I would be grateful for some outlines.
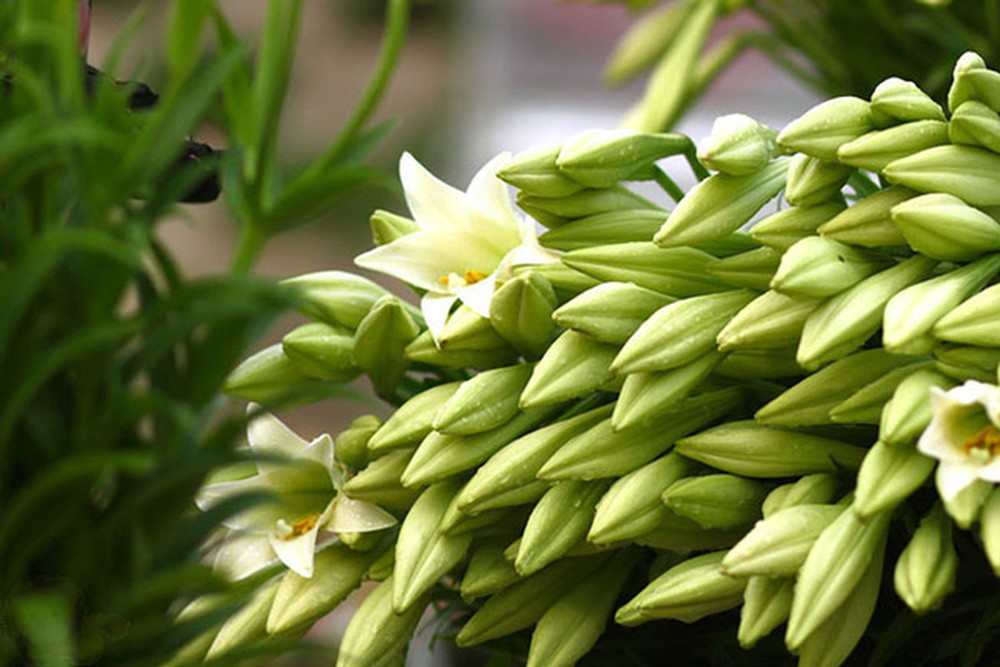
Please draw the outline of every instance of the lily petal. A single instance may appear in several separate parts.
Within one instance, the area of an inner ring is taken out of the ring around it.
[[[334,500],[332,512],[323,529],[337,533],[355,533],[375,531],[394,526],[398,520],[389,513],[371,502],[353,499],[341,494]]]
[[[435,343],[439,340],[451,309],[457,299],[456,295],[437,292],[428,292],[421,299],[421,309],[428,328]]]
[[[458,293],[458,298],[467,306],[472,310],[481,316],[486,318],[490,318],[490,305],[494,290],[497,278],[497,273],[495,272],[486,278],[471,285],[459,288]]]
[[[319,526],[319,522],[314,522],[310,529],[299,534],[284,536],[273,530],[268,534],[270,545],[280,560],[292,570],[304,578],[311,578],[313,571],[314,553]]]
[[[404,152],[400,159],[399,174],[408,206],[415,221],[422,230],[445,230],[469,226],[470,221],[465,193],[445,183],[433,175],[408,152]]]
[[[306,441],[302,439],[272,414],[264,412],[251,419],[248,425],[247,440],[252,451],[257,455],[278,459],[277,465],[281,465],[280,460],[289,460],[300,454],[307,445]],[[251,403],[247,409],[249,413],[255,413],[260,410],[260,406]],[[262,471],[273,464],[265,461],[258,463],[258,469]]]
[[[329,434],[323,434],[312,441],[295,457],[298,459],[315,461],[321,465],[329,471],[331,475],[331,482],[337,483],[333,476],[334,464],[334,442]]]
[[[196,506],[203,511],[208,511],[223,502],[244,495],[274,495],[274,490],[260,474],[246,479],[210,484],[200,489],[195,498]],[[281,516],[280,503],[276,497],[272,500],[263,498],[256,504],[224,519],[221,524],[236,531],[263,533],[262,526],[270,525]]]
[[[947,502],[953,500],[961,491],[976,481],[979,475],[980,468],[974,465],[941,461],[938,467],[936,477],[936,482],[939,494]]]
[[[237,581],[277,562],[278,559],[266,535],[238,532],[234,532],[229,534],[216,551],[213,563],[216,570],[232,581]]]

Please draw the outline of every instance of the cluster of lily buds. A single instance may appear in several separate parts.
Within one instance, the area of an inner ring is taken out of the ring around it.
[[[888,78],[866,99],[845,96],[821,103],[778,132],[739,114],[720,119],[698,152],[701,181],[669,212],[629,191],[621,181],[652,178],[676,195],[655,161],[669,155],[695,155],[684,137],[628,131],[592,132],[513,157],[497,173],[519,190],[517,204],[547,229],[537,240],[557,261],[529,263],[498,276],[487,316],[460,304],[433,336],[418,311],[366,280],[336,271],[289,280],[304,293],[303,311],[315,320],[242,364],[230,380],[231,394],[265,402],[307,380],[336,381],[365,371],[383,397],[411,396],[383,423],[358,424],[339,446],[355,471],[340,492],[395,511],[402,523],[384,532],[393,546],[383,557],[346,542],[317,556],[317,576],[328,577],[331,590],[363,570],[381,582],[358,610],[344,638],[338,665],[390,664],[400,658],[423,610],[442,584],[458,592],[473,612],[459,620],[458,645],[475,645],[533,628],[528,665],[572,665],[593,647],[609,622],[629,626],[670,618],[687,623],[741,606],[737,637],[747,649],[784,624],[785,643],[804,665],[839,665],[852,654],[878,604],[883,577],[918,615],[944,604],[956,584],[961,543],[980,547],[994,573],[1000,570],[1000,398],[996,375],[1000,349],[1000,115],[1000,75],[971,52],[958,60],[946,111],[910,82]],[[378,244],[416,233],[407,219],[381,213],[372,222]],[[314,612],[339,598],[314,594]],[[423,199],[419,211],[425,219],[434,202]],[[761,213],[778,198],[778,213]]]

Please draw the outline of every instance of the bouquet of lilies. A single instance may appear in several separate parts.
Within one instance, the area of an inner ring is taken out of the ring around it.
[[[724,116],[699,146],[680,134],[600,129],[485,164],[464,192],[439,181],[407,153],[399,165],[410,216],[378,211],[370,218],[375,248],[357,257],[357,265],[402,279],[419,294],[419,308],[359,275],[333,270],[291,278],[311,321],[245,361],[228,377],[228,393],[252,401],[249,439],[257,464],[204,487],[198,504],[207,509],[234,494],[265,491],[269,500],[234,517],[210,548],[218,568],[237,580],[255,573],[266,581],[248,605],[188,650],[213,657],[262,636],[301,633],[367,579],[377,583],[354,614],[339,650],[339,667],[402,664],[408,643],[429,604],[445,609],[459,646],[486,645],[509,635],[524,636],[528,666],[573,665],[597,649],[605,632],[625,642],[654,625],[661,650],[679,636],[696,635],[715,614],[744,649],[781,640],[800,665],[833,667],[862,652],[888,662],[907,646],[922,646],[919,660],[980,665],[996,624],[995,593],[1000,566],[1000,283],[1000,74],[970,51],[955,64],[946,111],[912,82],[889,77],[866,98],[836,96],[811,109],[779,132],[741,114]],[[394,410],[386,419],[364,416],[339,435],[303,440],[257,406],[307,400],[316,383],[344,381],[363,373]],[[684,194],[662,165],[673,156],[683,157],[701,182]],[[622,185],[653,180],[676,202],[668,210]],[[199,599],[186,614],[212,605]]]

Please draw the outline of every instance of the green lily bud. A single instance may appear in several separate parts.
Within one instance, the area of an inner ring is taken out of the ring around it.
[[[780,264],[771,282],[771,288],[785,294],[817,298],[829,297],[851,287],[885,266],[885,261],[865,251],[857,249],[826,237],[810,236],[797,241],[782,255]]]
[[[336,459],[354,469],[361,469],[365,467],[368,461],[368,453],[367,444],[371,437],[381,426],[380,420],[373,415],[364,415],[352,421],[348,428],[336,436],[334,450]]]
[[[982,506],[980,520],[980,537],[985,554],[991,565],[995,574],[1000,577],[1000,489],[994,488]]]
[[[520,404],[522,409],[555,404],[590,394],[613,378],[610,366],[619,350],[617,346],[606,344],[574,331],[570,330],[564,332],[555,340],[535,367],[520,397]]]
[[[387,244],[408,234],[418,231],[419,227],[416,222],[409,218],[383,210],[376,210],[370,217],[369,222],[373,243],[376,247]]]
[[[734,287],[743,287],[758,290],[766,290],[779,264],[781,257],[781,252],[769,247],[758,248],[710,262],[706,267],[708,274]]]
[[[866,197],[820,226],[818,230],[821,235],[830,239],[855,246],[876,247],[906,245],[906,240],[899,228],[894,225],[891,214],[893,207],[916,195],[916,192],[900,186],[892,186]]]
[[[832,219],[847,208],[841,199],[830,201],[831,197],[827,197],[815,205],[795,206],[779,211],[755,223],[750,231],[751,237],[766,245],[780,251],[786,250],[801,239],[812,237],[818,228]]]
[[[526,667],[572,667],[580,659],[589,652],[604,631],[618,595],[637,561],[640,552],[636,549],[623,549],[612,556],[609,562],[592,576],[580,582],[548,609],[539,620],[532,635]]]
[[[282,349],[289,360],[308,376],[324,380],[344,382],[356,377],[360,371],[355,361],[353,352],[354,338],[349,331],[321,323],[310,323],[297,328],[282,338]]]
[[[421,328],[396,296],[386,296],[377,301],[358,326],[354,341],[353,355],[358,365],[369,377],[377,394],[384,397],[390,396],[410,365],[404,354],[405,347],[420,334]]]
[[[393,571],[395,555],[394,554],[394,549],[388,549],[372,564],[365,576],[367,580],[377,582],[383,582],[391,576]]]
[[[978,479],[966,487],[950,500],[944,498],[940,491],[945,510],[962,530],[969,530],[977,520],[984,503],[996,485],[991,483]],[[940,466],[937,474],[940,476]],[[940,490],[940,482],[938,484]]]
[[[482,369],[513,364],[519,355],[495,330],[488,319],[481,316],[465,306],[462,306],[450,316],[441,333],[436,344],[427,330],[411,342],[405,349],[405,356],[412,361],[448,367],[466,367]]]
[[[891,163],[931,147],[945,145],[950,142],[948,124],[942,120],[920,120],[899,125],[886,129],[873,131],[843,145],[838,149],[837,156],[841,163],[875,172],[880,172]]]
[[[749,525],[761,516],[760,507],[768,488],[760,482],[729,474],[712,474],[703,476],[689,477],[678,480],[665,489],[661,497],[664,504],[676,514],[691,519],[705,529],[732,529]]]
[[[934,350],[935,363],[936,369],[960,382],[970,379],[974,379],[984,382],[995,382],[997,378],[997,369],[1000,362],[1000,349],[979,347],[942,345]]]
[[[698,160],[710,169],[735,176],[750,174],[763,168],[773,159],[779,156],[781,151],[776,142],[777,132],[769,127],[744,114],[729,114],[715,119],[709,137],[698,147]]]
[[[783,509],[760,521],[726,554],[721,566],[724,573],[730,576],[739,577],[765,576],[770,577],[791,577],[797,574],[818,537],[846,508],[839,505],[803,504]]]
[[[669,453],[649,463],[616,480],[598,503],[593,521],[586,538],[589,542],[599,545],[624,541],[644,534],[656,528],[662,522],[669,511],[662,502],[661,495],[672,483],[696,470],[696,464],[674,453]]]
[[[557,309],[551,316],[559,326],[585,334],[601,342],[620,345],[625,343],[628,339],[650,315],[660,308],[674,301],[671,297],[643,288],[631,283],[606,282],[584,292]]]
[[[584,189],[584,185],[562,173],[556,163],[561,147],[557,144],[546,144],[529,149],[516,155],[496,173],[499,178],[527,195],[542,197],[562,197],[572,195]]]
[[[872,115],[878,120],[885,119],[880,125],[894,124],[901,122],[928,120],[945,120],[944,110],[933,99],[912,82],[895,77],[891,77],[880,83],[874,90],[870,98]]]
[[[338,647],[336,667],[371,667],[375,665],[390,665],[400,663],[405,659],[406,649],[423,613],[430,596],[425,597],[409,606],[403,613],[397,613],[392,603],[393,592],[396,586],[394,574],[386,579],[369,593],[352,616]]]
[[[892,369],[913,363],[914,359],[897,355],[891,355],[880,349],[859,352],[837,361],[807,377],[758,410],[754,418],[765,424],[792,426],[830,424],[829,412],[859,389],[876,380]]]
[[[786,158],[778,158],[759,170],[750,174],[739,176],[717,173],[701,182],[685,196],[671,213],[653,238],[653,242],[660,246],[667,247],[681,246],[710,240],[724,236],[739,229],[751,219],[761,208],[775,197],[785,185],[789,162]]]
[[[1000,224],[991,216],[976,208],[969,206],[953,195],[937,193],[915,197],[894,207],[892,211],[892,222],[900,229],[908,244],[915,250],[933,258],[952,261],[970,260],[1000,249]]]
[[[706,529],[691,519],[679,515],[665,508],[664,519],[653,530],[636,537],[632,541],[641,546],[649,547],[660,552],[672,552],[678,554],[687,554],[693,551],[713,550],[730,547],[738,541],[746,531],[745,527],[730,530]]]
[[[723,352],[739,348],[784,348],[793,346],[798,342],[806,320],[811,312],[817,307],[819,301],[808,297],[790,296],[774,291],[768,291],[756,298],[735,314],[717,335],[716,344],[719,350]]]
[[[953,71],[952,84],[948,94],[948,106],[950,111],[954,112],[964,102],[969,100],[987,101],[980,96],[980,91],[974,80],[974,76],[979,72],[988,71],[985,62],[981,56],[975,52],[969,51],[962,54],[957,61]]]
[[[950,144],[926,149],[910,156],[893,161],[884,168],[883,173],[888,180],[922,192],[941,192],[959,197],[969,204],[979,206],[1000,206],[1000,156],[984,149],[971,146]]]
[[[892,445],[879,441],[869,451],[859,470],[853,509],[863,520],[876,514],[893,509],[905,500],[928,479],[935,466],[935,460],[918,452],[912,444]]]
[[[784,197],[792,206],[814,206],[841,199],[841,190],[855,170],[850,166],[830,161],[823,160],[803,154],[796,154],[790,160]]]
[[[726,354],[722,360],[715,369],[714,373],[719,376],[738,379],[753,380],[780,379],[800,376],[806,373],[795,360],[794,355],[783,349],[744,350],[738,349]]]
[[[291,286],[300,291],[304,301],[300,307],[301,312],[308,317],[328,324],[355,329],[376,301],[388,293],[384,288],[363,277],[342,271],[325,271],[298,276],[284,280],[281,284]]]
[[[502,508],[484,511],[474,514],[465,513],[459,508],[458,501],[460,489],[450,503],[439,524],[437,530],[442,533],[453,537],[468,534],[480,535],[490,528],[500,528],[504,525],[514,520],[516,513],[509,508]],[[520,516],[520,520],[516,521],[518,529],[524,522],[524,516]]]
[[[667,6],[658,6],[637,18],[618,41],[612,54],[609,58],[604,73],[604,79],[608,84],[616,85],[627,81],[653,65],[663,54],[667,47],[681,31],[692,7],[686,4],[671,4]]]
[[[634,626],[650,620],[665,618],[691,623],[707,616],[734,608],[741,603],[746,581],[723,575],[719,567],[726,552],[720,551],[697,556],[671,568],[654,580],[615,613],[615,621],[621,625]]]
[[[610,188],[588,189],[563,197],[540,197],[523,193],[519,193],[516,199],[518,206],[529,212],[535,210],[568,219],[574,219],[623,210],[634,209],[656,210],[665,213],[662,208],[650,201],[620,186]]]
[[[304,373],[299,364],[294,363],[284,352],[281,344],[274,344],[252,355],[240,363],[226,379],[223,390],[228,395],[264,404],[280,401],[287,401],[290,396],[299,401],[317,400],[328,395],[333,387],[339,387],[340,383],[334,384],[319,380]]]
[[[392,606],[398,614],[404,613],[418,603],[437,581],[442,576],[458,563],[467,553],[471,540],[469,535],[450,536],[439,531],[438,527],[449,505],[459,490],[460,482],[449,481],[434,485],[425,490],[413,505],[400,526],[395,548],[395,564],[393,578]]]
[[[928,275],[935,265],[936,261],[920,256],[915,256],[863,280],[853,287],[830,298],[810,314],[805,324],[796,356],[799,363],[806,368],[815,368],[827,361],[838,359],[859,347],[878,330],[886,305],[893,296],[904,288],[919,281]]]
[[[503,554],[510,538],[499,536],[484,541],[473,547],[467,568],[460,584],[460,592],[463,600],[468,601],[497,593],[517,582],[520,578],[512,564]]]
[[[529,409],[520,413],[501,426],[484,432],[471,435],[455,435],[432,432],[421,442],[401,477],[404,486],[414,488],[436,483],[457,474],[476,467],[514,439],[533,428],[553,415],[556,409],[550,406]]]
[[[749,578],[744,593],[737,638],[741,647],[749,650],[762,638],[769,634],[787,619],[791,606],[794,584],[794,579],[790,577],[775,578],[759,576]]]
[[[418,491],[404,487],[400,479],[413,454],[413,449],[393,451],[371,462],[345,483],[341,490],[349,497],[374,503],[385,508],[401,510],[408,510],[419,495]]]
[[[571,268],[561,261],[515,268],[515,278],[526,274],[535,275],[548,282],[553,289],[557,297],[557,301],[564,301],[603,282],[592,276]],[[493,298],[494,302],[503,285],[495,294]]]
[[[866,449],[835,440],[791,430],[766,426],[750,420],[728,422],[677,441],[675,449],[679,454],[726,472],[756,478],[777,478],[823,472],[835,472],[842,469],[857,469],[864,457]]]
[[[226,619],[213,640],[205,656],[206,660],[217,658],[265,636],[268,613],[275,599],[282,578],[276,577],[265,583],[253,594],[244,606]]]
[[[823,505],[832,503],[841,486],[838,477],[832,473],[816,473],[801,477],[795,482],[778,486],[769,493],[762,504],[762,514],[765,519],[782,510],[791,507],[808,504],[816,504]]]
[[[1000,346],[1000,332],[996,331],[996,318],[1000,312],[1000,286],[994,285],[974,295],[937,321],[933,329],[933,333],[938,339],[987,347]]]
[[[509,443],[478,468],[472,478],[461,491],[458,498],[458,506],[462,511],[472,514],[490,509],[532,502],[540,498],[549,487],[549,483],[535,479],[537,473],[552,454],[571,438],[582,433],[610,415],[613,406],[606,405],[571,417],[563,419],[525,434]]]
[[[1000,153],[1000,114],[995,110],[980,102],[970,100],[961,104],[955,111],[949,122],[949,137],[953,143],[981,146],[996,153]]]
[[[656,160],[693,149],[693,144],[687,136],[674,133],[649,133],[626,129],[603,130],[597,129],[582,132],[573,136],[564,143],[557,159],[558,168],[571,178],[591,188],[610,188],[620,181],[635,180],[647,180],[653,177]]]
[[[880,425],[884,407],[894,394],[900,384],[916,371],[929,369],[933,362],[923,361],[891,370],[868,385],[859,389],[850,396],[830,410],[829,414],[832,421],[836,423]]]
[[[689,395],[712,371],[723,357],[715,351],[710,351],[683,366],[665,371],[631,373],[626,376],[612,416],[612,426],[615,431],[649,424],[655,421],[664,410],[674,406]]]
[[[515,569],[523,576],[531,575],[564,556],[571,548],[584,539],[594,516],[597,502],[609,488],[611,480],[582,481],[578,480],[569,480],[553,485],[538,502],[532,511],[523,532],[515,561]]]
[[[627,474],[661,455],[670,448],[677,439],[700,429],[729,411],[741,402],[742,396],[737,388],[726,388],[689,398],[671,409],[665,410],[658,421],[650,426],[614,431],[609,418],[570,440],[549,459],[537,473],[540,478],[550,480],[577,479],[598,479]]]
[[[753,300],[755,293],[747,290],[736,290],[712,295],[692,297],[664,306],[651,315],[628,340],[614,359],[610,369],[617,373],[630,373],[666,370],[684,365],[715,349],[715,339],[733,315]]]
[[[938,277],[912,286],[901,291],[890,299],[885,308],[883,322],[883,344],[887,351],[894,352],[906,347],[914,339],[929,334],[938,320],[949,313],[971,295],[975,294],[1000,271],[1000,255],[992,255]]]
[[[698,243],[693,246],[718,258],[726,258],[760,248],[760,244],[744,231],[737,231],[718,238]]]
[[[494,595],[469,618],[454,640],[459,647],[470,646],[510,634],[534,625],[546,611],[578,583],[586,580],[608,562],[609,554],[599,554],[558,561],[539,572],[517,582]]]
[[[396,449],[412,446],[424,439],[432,430],[432,426],[438,410],[458,389],[462,383],[458,381],[435,386],[412,397],[392,414],[371,438],[368,443],[369,452],[374,456]]]
[[[971,70],[964,72],[962,76],[970,83],[975,93],[975,99],[982,102],[995,110],[1000,109],[1000,72],[986,68],[980,68]]]
[[[869,102],[856,97],[845,96],[830,99],[817,105],[789,124],[778,134],[777,142],[788,151],[797,151],[818,158],[832,161],[837,159],[837,149],[842,145],[857,138],[874,129],[874,125]]]
[[[826,620],[804,639],[798,647],[800,667],[823,667],[843,664],[862,638],[874,611],[880,589],[884,551],[876,554],[862,574],[859,582],[849,594],[844,602],[827,616]],[[798,586],[793,595],[798,596]]]
[[[512,419],[518,412],[518,398],[532,372],[532,366],[528,364],[518,364],[513,366],[483,371],[460,385],[458,390],[440,407],[435,416],[433,424],[434,430],[445,434],[468,435],[479,433],[498,427]]]
[[[922,521],[898,559],[894,571],[894,586],[897,593],[915,613],[922,614],[939,607],[944,598],[954,589],[958,570],[958,556],[953,543],[951,521],[938,503]]]
[[[373,563],[383,552],[377,549],[361,552],[352,550],[343,544],[337,543],[316,552],[314,559],[314,577],[305,578],[292,571],[287,572],[280,580],[270,609],[266,616],[266,630],[269,635],[282,634],[307,625],[330,612],[361,584],[365,574]]]
[[[563,264],[603,281],[631,282],[639,286],[678,298],[721,291],[729,288],[721,282],[706,274],[706,266],[716,259],[707,253],[693,248],[661,248],[649,242],[635,242],[588,248],[569,252],[562,257]]]
[[[505,282],[495,291],[490,303],[490,322],[497,333],[528,359],[536,359],[542,356],[558,330],[552,321],[552,313],[558,301],[551,283],[537,271],[528,271],[518,274]]]
[[[848,510],[841,513],[818,537],[799,571],[786,636],[786,643],[790,650],[796,651],[863,583],[870,565],[875,562],[881,565],[889,524],[889,512],[881,513],[862,522],[853,511]]]
[[[931,419],[932,407],[928,397],[933,386],[945,390],[955,386],[955,382],[936,370],[921,368],[908,375],[897,387],[891,399],[885,406],[882,412],[879,431],[879,439],[890,446],[900,446],[914,443]]]
[[[659,229],[665,219],[665,213],[654,209],[636,209],[607,212],[578,219],[546,232],[539,237],[539,242],[542,246],[564,251],[618,243],[647,241]]]

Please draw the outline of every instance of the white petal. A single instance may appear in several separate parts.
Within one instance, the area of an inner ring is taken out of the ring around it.
[[[490,316],[490,305],[494,291],[496,280],[496,272],[486,278],[473,284],[463,287],[458,290],[458,296],[462,303],[481,316],[488,319]]]
[[[1000,456],[995,456],[990,462],[984,465],[979,468],[978,477],[983,480],[994,482],[1000,482]]]
[[[473,178],[468,189],[469,199],[500,222],[506,225],[517,220],[507,185],[495,174],[509,162],[512,154],[505,152],[496,156],[482,167]]]
[[[334,465],[334,443],[330,435],[324,434],[310,442],[297,458],[305,460],[315,461],[331,472]],[[331,478],[331,481],[336,481]]]
[[[276,531],[272,530],[269,535],[270,545],[279,558],[292,570],[301,576],[307,578],[312,577],[314,556],[317,535],[319,528],[317,522],[311,529],[299,535],[287,538],[279,535]]]
[[[446,230],[467,227],[469,216],[465,193],[441,181],[420,164],[410,153],[406,152],[401,157],[399,167],[400,180],[403,186],[406,200],[413,218],[422,229],[433,230]]]
[[[942,462],[937,468],[936,482],[939,494],[946,502],[950,502],[963,490],[977,480],[979,469],[976,465],[961,464],[949,462]]]
[[[248,426],[248,442],[254,454],[279,459],[290,460],[299,454],[306,448],[308,443],[296,434],[272,414],[264,412],[252,418]],[[273,465],[269,462],[258,463],[258,468],[263,471],[267,466]],[[252,404],[248,406],[248,412],[259,410],[259,406]]]
[[[452,306],[457,299],[455,295],[442,293],[428,292],[421,299],[421,309],[433,339],[437,343],[446,322]]]
[[[278,559],[270,544],[269,538],[262,534],[255,534],[232,531],[215,553],[214,562],[214,568],[232,581],[239,580],[275,563]]]
[[[333,510],[323,529],[337,533],[350,533],[369,532],[383,529],[394,525],[398,522],[391,514],[371,502],[353,499],[340,494],[333,504]]]
[[[208,511],[220,503],[241,495],[260,494],[269,494],[275,491],[267,483],[267,478],[259,474],[247,479],[211,484],[200,489],[195,498],[196,505],[203,511]],[[235,530],[250,532],[264,533],[267,529],[280,514],[280,503],[276,500],[261,499],[258,503],[223,520],[222,525]]]

